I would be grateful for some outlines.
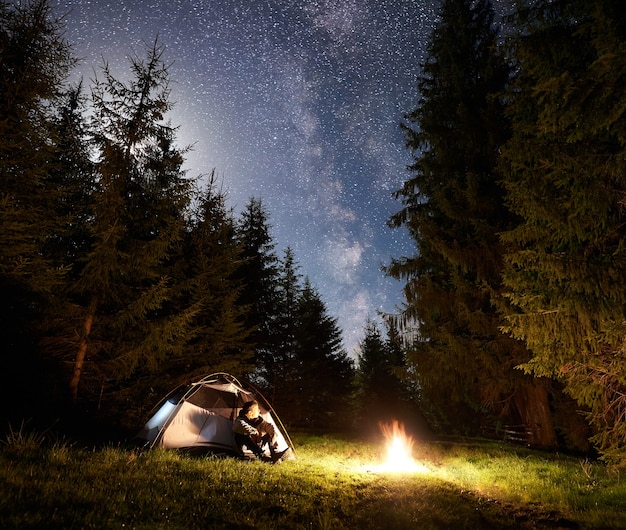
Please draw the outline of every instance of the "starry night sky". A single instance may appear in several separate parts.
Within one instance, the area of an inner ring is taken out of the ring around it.
[[[228,196],[228,203],[238,215],[252,196],[262,199],[268,211],[278,255],[290,245],[303,274],[308,276],[343,331],[345,348],[352,354],[362,338],[366,318],[376,318],[378,311],[391,312],[402,302],[401,283],[385,277],[379,268],[393,257],[412,254],[414,247],[403,230],[389,229],[385,222],[401,205],[391,196],[408,176],[405,167],[410,161],[398,123],[417,103],[416,80],[438,10],[439,0],[57,0],[58,13],[65,16],[66,36],[81,62],[75,73],[89,82],[106,60],[116,75],[124,78],[130,54],[142,57],[157,36],[166,49],[165,60],[171,62],[172,100],[176,106],[168,117],[178,128],[179,145],[194,144],[185,166],[190,176],[206,175],[215,169]]]

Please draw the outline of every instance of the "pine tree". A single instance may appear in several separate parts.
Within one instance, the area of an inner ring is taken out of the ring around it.
[[[395,328],[390,327],[388,337],[384,338],[378,326],[370,319],[366,324],[364,331],[364,336],[359,345],[357,372],[359,423],[365,428],[376,433],[379,423],[387,423],[395,420],[405,422],[410,418],[409,396],[408,386],[403,375],[406,365],[406,361],[403,350],[398,347],[398,343],[394,338]]]
[[[54,110],[62,95],[65,81],[74,63],[69,45],[64,39],[62,21],[53,18],[48,0],[35,0],[23,3],[1,2],[0,7],[0,175],[1,183],[0,208],[0,277],[4,283],[21,283],[33,292],[45,293],[60,280],[63,271],[54,267],[41,250],[47,239],[58,230],[61,222],[55,211],[57,188],[49,185],[50,169],[53,165],[55,145],[58,138],[54,125]]]
[[[272,328],[272,341],[271,354],[264,359],[264,374],[268,383],[267,390],[273,401],[280,409],[287,420],[293,415],[291,412],[296,404],[301,391],[301,361],[297,355],[297,338],[299,325],[298,316],[298,304],[302,289],[299,268],[291,248],[287,247],[279,264],[277,280],[275,285],[276,305],[276,316]]]
[[[549,411],[546,385],[513,369],[530,357],[523,344],[500,333],[501,319],[493,305],[501,290],[502,247],[498,234],[516,221],[504,205],[504,193],[495,170],[499,148],[508,137],[509,130],[498,95],[505,87],[509,77],[508,65],[497,51],[498,34],[493,27],[493,10],[489,1],[447,0],[442,4],[440,21],[434,30],[418,87],[420,96],[417,108],[407,116],[406,138],[415,160],[410,170],[413,175],[398,193],[405,207],[391,220],[393,226],[406,225],[417,246],[417,256],[394,261],[388,269],[389,275],[406,280],[403,318],[418,325],[419,338],[412,347],[411,360],[419,377],[423,398],[446,408],[453,426],[475,430],[485,406],[509,422],[525,424],[534,434],[532,442],[538,445],[554,446],[556,438]]]
[[[245,326],[247,308],[238,302],[243,288],[238,274],[241,263],[241,249],[237,241],[234,215],[226,206],[226,194],[217,188],[216,175],[213,171],[199,200],[199,204],[191,219],[185,244],[181,247],[182,253],[176,261],[181,264],[179,303],[183,310],[192,303],[197,309],[185,354],[171,362],[167,371],[170,377],[191,377],[194,373],[199,374],[222,371],[244,374],[249,368],[247,363],[253,352],[249,344],[250,329]]]
[[[59,102],[54,120],[57,139],[54,151],[54,161],[50,170],[50,177],[46,185],[48,189],[58,190],[55,199],[55,212],[59,219],[59,225],[46,242],[43,252],[50,259],[56,268],[65,270],[69,275],[70,281],[74,279],[78,269],[74,265],[85,253],[90,241],[89,227],[96,181],[95,167],[91,158],[89,139],[89,128],[85,118],[87,101],[80,82],[77,86],[68,87]],[[55,296],[62,295],[65,291],[65,285],[61,284],[59,289],[55,289]]]
[[[309,279],[305,278],[301,294],[297,302],[297,327],[295,347],[295,356],[299,369],[297,375],[299,390],[296,400],[298,408],[293,418],[293,423],[309,427],[343,429],[352,427],[353,417],[353,403],[351,398],[354,388],[354,370],[353,363],[343,346],[342,335],[336,319],[329,315],[326,307],[319,294],[312,286]]]
[[[33,418],[43,410],[41,396],[33,389],[45,389],[46,405],[50,403],[57,368],[40,355],[38,343],[40,333],[39,322],[50,301],[51,292],[64,280],[66,269],[48,250],[51,241],[66,229],[66,212],[58,207],[67,192],[56,180],[61,164],[58,145],[64,141],[57,118],[58,109],[65,106],[63,100],[66,79],[74,63],[71,48],[65,39],[63,22],[54,17],[48,0],[36,0],[25,2],[0,2],[0,290],[2,297],[0,308],[0,337],[3,353],[0,357],[0,414],[19,414]],[[33,391],[16,403],[14,396],[20,393],[26,379],[32,383]],[[21,411],[19,407],[28,407],[32,401],[33,408]]]
[[[597,434],[593,440],[608,460],[626,462],[626,356],[624,352],[626,292],[625,286],[626,268],[624,220],[624,152],[625,142],[624,117],[626,21],[622,2],[614,0],[576,1],[542,1],[519,13],[519,36],[513,47],[519,72],[509,94],[514,135],[503,150],[502,166],[511,209],[521,217],[520,225],[503,236],[509,249],[504,279],[509,292],[508,322],[511,335],[525,341],[533,354],[524,367],[530,374],[555,378],[565,385],[565,389],[585,410]]]
[[[146,61],[135,58],[131,61],[132,79],[126,84],[114,78],[106,64],[103,68],[103,80],[97,80],[92,90],[93,110],[93,146],[97,151],[97,181],[90,227],[91,246],[78,264],[81,273],[70,287],[74,311],[66,319],[66,354],[73,359],[69,383],[71,397],[74,402],[78,399],[80,387],[87,396],[116,388],[117,383],[134,374],[138,368],[153,369],[164,359],[181,353],[195,310],[171,312],[167,308],[176,291],[171,279],[175,266],[172,259],[184,236],[185,224],[184,216],[189,200],[189,182],[182,171],[183,153],[175,147],[175,129],[163,121],[165,113],[170,109],[167,66],[163,63],[163,49],[156,44],[148,51]]]
[[[247,308],[246,328],[253,330],[249,340],[254,352],[254,367],[250,375],[251,379],[266,391],[274,384],[271,365],[275,349],[274,333],[278,309],[277,289],[278,277],[278,258],[275,253],[268,214],[261,200],[252,197],[241,215],[237,227],[237,239],[240,245],[242,262],[238,274],[242,284],[242,292],[238,302]]]

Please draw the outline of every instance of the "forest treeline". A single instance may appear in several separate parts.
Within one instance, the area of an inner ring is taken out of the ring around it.
[[[390,227],[407,229],[415,244],[415,255],[394,258],[385,272],[403,282],[405,301],[382,333],[373,322],[367,324],[356,364],[343,348],[340,329],[289,248],[276,253],[268,212],[261,201],[252,197],[241,214],[234,215],[214,173],[203,179],[190,178],[182,169],[187,151],[176,143],[177,128],[166,119],[171,106],[165,49],[157,42],[131,61],[130,80],[116,79],[104,63],[90,87],[66,83],[75,62],[61,19],[55,18],[47,0],[2,3],[0,16],[0,256],[2,359],[1,379],[2,413],[6,419],[87,415],[109,425],[136,426],[153,404],[174,386],[210,372],[227,371],[257,383],[288,425],[324,428],[352,427],[391,415],[410,421],[418,404],[437,432],[493,435],[513,427],[534,446],[599,452],[609,463],[624,464],[626,437],[626,308],[624,111],[626,107],[626,21],[620,0],[539,0],[516,2],[516,11],[501,24],[488,0],[443,0],[417,83],[417,103],[401,123],[413,161],[398,195],[399,210],[389,221]]]
[[[252,197],[238,216],[229,207],[215,171],[193,179],[183,169],[187,150],[177,144],[177,129],[166,118],[171,106],[165,48],[157,41],[140,56],[130,58],[128,79],[117,79],[104,62],[89,87],[67,82],[76,63],[62,23],[47,0],[0,3],[0,277],[2,296],[0,307],[1,358],[0,377],[0,410],[4,428],[17,428],[22,420],[41,426],[68,429],[87,422],[92,427],[138,429],[156,403],[176,387],[215,372],[228,372],[252,381],[274,405],[287,425],[311,428],[352,428],[359,415],[356,400],[373,376],[359,375],[342,342],[341,330],[288,247],[281,253],[276,251],[268,212],[260,199]],[[381,397],[399,395],[403,382],[393,376],[394,386],[381,392]],[[383,356],[369,365],[387,366],[385,342],[373,355]]]
[[[625,137],[626,83],[626,15],[620,0],[537,0],[515,3],[517,9],[503,24],[495,23],[493,7],[486,0],[444,0],[418,84],[420,98],[403,123],[407,145],[413,155],[410,176],[398,192],[402,207],[389,224],[408,228],[417,248],[416,255],[394,260],[388,267],[389,274],[405,281],[405,301],[399,321],[413,332],[407,354],[420,386],[420,402],[444,428],[463,425],[469,431],[518,426],[535,446],[587,449],[590,443],[609,462],[624,465],[626,453],[626,210]]]

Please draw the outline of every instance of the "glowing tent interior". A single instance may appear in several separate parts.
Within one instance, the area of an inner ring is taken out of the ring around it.
[[[291,447],[288,458],[293,458],[295,454],[292,442],[274,410],[258,391],[248,383],[243,383],[227,373],[218,373],[207,376],[196,382],[179,387],[163,399],[156,408],[154,413],[137,435],[138,440],[152,447],[158,447],[182,449],[194,452],[210,452],[237,455],[232,429],[234,421],[245,402],[252,400],[258,401],[261,415],[264,420],[274,425],[277,434],[278,452]]]

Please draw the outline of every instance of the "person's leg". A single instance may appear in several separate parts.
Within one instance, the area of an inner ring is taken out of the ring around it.
[[[289,447],[281,451],[277,451],[276,447],[270,445],[270,449],[271,457],[272,462],[276,463],[283,459],[284,456],[290,451]]]
[[[275,428],[271,423],[264,421],[256,427],[259,431],[264,433],[261,439],[260,447],[264,447],[265,444],[268,444],[272,461],[277,462],[283,458],[288,452],[290,449],[288,448],[281,451],[277,451],[278,444],[277,441],[277,436]]]
[[[275,427],[270,422],[263,421],[262,424],[257,427],[258,431],[263,432],[262,442],[260,444],[262,448],[264,444],[267,443],[271,450],[277,448],[277,437]]]
[[[272,442],[272,438],[270,434],[266,433],[261,438],[259,445],[262,449],[267,443],[269,446],[271,450]]]
[[[263,452],[259,446],[253,441],[249,435],[235,433],[235,441],[236,445],[239,450],[241,455],[245,455],[244,450],[244,446],[259,458],[263,456]]]

